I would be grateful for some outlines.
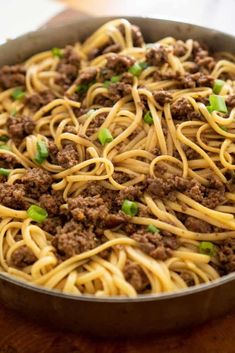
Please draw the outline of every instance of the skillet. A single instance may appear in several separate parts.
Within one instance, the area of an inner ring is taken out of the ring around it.
[[[0,302],[13,309],[36,320],[45,322],[67,330],[102,336],[128,336],[152,334],[157,334],[196,325],[235,309],[235,273],[225,276],[211,283],[193,287],[182,291],[155,295],[140,295],[135,299],[118,297],[106,298],[98,298],[86,295],[80,296],[67,295],[57,291],[52,291],[21,282],[0,272]],[[60,26],[41,30],[27,34],[0,46],[0,66],[7,64],[14,64],[23,60],[38,52],[55,47],[61,47],[79,40],[83,40],[104,23],[114,18],[111,17],[100,17],[98,18],[87,18],[65,23]],[[153,42],[166,36],[173,36],[178,39],[184,40],[190,38],[198,40],[208,45],[211,49],[216,51],[225,50],[235,53],[235,38],[228,34],[195,25],[159,19],[124,16],[132,23],[140,26],[147,42]]]

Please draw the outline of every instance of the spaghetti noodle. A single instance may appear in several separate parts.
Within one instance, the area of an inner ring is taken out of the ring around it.
[[[168,37],[150,45],[145,43],[139,28],[122,19],[117,19],[102,26],[83,43],[61,49],[57,48],[35,55],[22,64],[3,67],[0,72],[0,263],[2,272],[31,283],[77,295],[88,294],[99,296],[124,296],[135,297],[138,293],[147,294],[178,290],[202,283],[212,281],[234,270],[235,226],[234,165],[235,111],[234,78],[235,70],[234,55],[227,53],[210,54],[197,42],[189,39],[184,42]]]

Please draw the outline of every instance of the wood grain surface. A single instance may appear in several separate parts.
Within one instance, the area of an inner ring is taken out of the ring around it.
[[[158,336],[150,338],[123,339],[117,339],[113,340],[108,337],[105,339],[99,339],[92,336],[92,332],[89,337],[71,333],[59,331],[54,328],[39,324],[29,320],[10,310],[0,305],[0,353],[103,353],[206,353],[235,353],[235,314],[231,314],[224,317],[192,329],[186,329],[180,333],[163,336]],[[73,18],[88,15],[82,11],[73,11],[68,9],[51,20],[48,25],[54,25]]]

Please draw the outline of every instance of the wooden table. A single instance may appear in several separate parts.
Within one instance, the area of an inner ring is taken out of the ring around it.
[[[136,353],[134,352],[143,353],[235,353],[235,314],[231,314],[222,318],[193,329],[187,329],[180,333],[171,335],[151,338],[133,339],[126,340],[99,339],[91,336],[87,337],[77,334],[68,333],[64,332],[32,322],[24,318],[0,305],[0,353]],[[48,25],[56,24],[61,21],[87,15],[82,7],[82,11],[73,11],[68,9],[54,18]],[[69,1],[75,3],[75,0]]]

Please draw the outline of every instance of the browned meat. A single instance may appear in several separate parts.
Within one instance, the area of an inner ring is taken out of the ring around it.
[[[10,66],[4,65],[0,70],[0,88],[5,89],[7,89],[18,86],[24,86],[25,84],[25,69],[20,65],[16,65]]]
[[[107,60],[106,67],[109,69],[113,70],[116,74],[120,74],[128,70],[135,62],[135,61],[132,57],[125,55],[113,54],[111,54],[107,56]]]
[[[139,27],[135,25],[130,26],[132,27],[132,31],[133,45],[135,47],[143,47],[141,46],[145,43],[144,42],[143,36]]]
[[[96,57],[100,55],[101,55],[109,53],[118,53],[121,49],[120,45],[118,43],[114,43],[112,39],[109,39],[105,44],[98,48],[94,48],[89,52],[88,56],[88,60],[92,60]]]
[[[113,53],[118,53],[121,49],[120,44],[116,43],[115,43],[108,45],[102,52],[102,54]]]
[[[208,223],[202,220],[191,216],[187,216],[184,225],[185,223],[186,228],[190,230],[190,231],[202,233],[208,233],[212,232],[212,226]]]
[[[203,74],[200,72],[199,72],[192,74],[188,74],[188,73],[183,76],[179,77],[179,80],[183,87],[184,88],[206,87],[213,87],[214,83],[214,79],[212,76]]]
[[[185,271],[181,271],[180,274],[181,278],[185,281],[188,287],[190,287],[194,285],[194,283],[195,285],[194,280],[192,276],[189,272]]]
[[[122,184],[127,182],[132,178],[129,175],[122,172],[114,172],[112,176],[113,178],[117,183]]]
[[[141,267],[137,264],[131,261],[127,261],[123,270],[124,275],[126,280],[127,281],[134,287],[137,292],[141,292],[146,288],[149,283],[149,281],[146,275]]]
[[[26,116],[16,117],[12,117],[10,116],[7,121],[7,123],[6,123],[9,135],[17,144],[21,142],[23,138],[31,134],[32,134],[36,124],[35,123],[31,118]]]
[[[113,102],[107,97],[103,96],[102,94],[98,94],[95,98],[94,100],[94,104],[100,105],[102,107],[111,107],[113,106]]]
[[[121,203],[126,199],[133,201],[141,197],[142,195],[142,194],[141,190],[139,186],[128,186],[121,190],[120,191],[118,196],[117,201],[119,204],[123,204]]]
[[[97,132],[98,128],[103,124],[106,119],[107,115],[106,113],[102,113],[100,114],[95,116],[95,117],[91,122],[89,125],[88,129],[86,131],[86,135],[89,136]]]
[[[16,185],[18,184],[13,185],[6,183],[0,183],[0,204],[7,207],[14,209],[20,210],[24,210],[27,209],[28,205],[24,198],[25,194],[23,189],[21,185]]]
[[[78,223],[72,220],[67,223],[62,227],[57,227],[58,231],[56,235],[52,240],[52,244],[56,249],[59,254],[67,258],[95,248],[98,244],[95,234],[87,227],[83,227],[82,223]]]
[[[188,190],[186,192],[189,197],[198,202],[202,202],[204,197],[205,187],[198,182],[197,180],[193,179],[188,186]]]
[[[224,185],[216,175],[212,175],[209,181],[209,186],[205,188],[204,198],[203,198],[202,202],[203,206],[213,209],[225,201],[225,187]]]
[[[52,140],[48,140],[48,144],[47,145],[49,154],[49,158],[50,160],[53,164],[57,164],[58,163],[57,159],[57,155],[59,151],[59,150],[56,145]]]
[[[172,256],[172,250],[174,250],[178,248],[179,247],[179,243],[176,237],[172,235],[167,236],[163,236],[158,233],[155,233],[155,234],[147,232],[143,230],[138,232],[131,235],[131,238],[138,242],[141,250],[157,260],[166,260],[167,258]]]
[[[74,166],[79,163],[79,156],[77,151],[75,147],[71,144],[66,144],[61,151],[59,151],[56,158],[57,158],[58,164],[64,168],[70,168]]]
[[[225,240],[224,240],[220,246],[219,248],[218,255],[219,260],[222,266],[222,270],[224,274],[230,273],[235,271],[235,239],[229,238]]]
[[[39,224],[40,227],[46,232],[52,235],[55,235],[57,231],[57,227],[61,226],[62,225],[62,221],[61,216],[57,217],[51,217],[47,218],[44,222]]]
[[[196,151],[191,148],[187,146],[188,147],[184,148],[184,150],[188,160],[192,160],[200,158],[200,156]]]
[[[194,200],[201,203],[204,206],[213,209],[224,201],[225,188],[223,184],[216,175],[212,175],[209,181],[209,186],[206,187],[202,185],[195,179],[185,179],[178,176],[173,175],[168,177],[158,177],[154,179],[151,178],[147,179],[147,191],[152,195],[161,199],[166,198],[173,200],[175,200],[175,191],[183,192],[188,196]]]
[[[83,69],[79,74],[78,78],[76,82],[78,84],[88,84],[96,80],[96,76],[98,72],[97,68],[93,67],[90,67]]]
[[[126,84],[128,84],[132,86],[133,84],[133,76],[132,74],[128,72],[124,72],[121,76],[121,77],[120,81]]]
[[[28,170],[18,182],[21,185],[23,185],[26,195],[33,198],[38,199],[40,196],[48,191],[53,181],[52,176],[46,171],[42,169],[38,168],[33,168]]]
[[[234,108],[235,106],[235,94],[231,95],[228,95],[226,99],[226,103],[228,107]]]
[[[67,46],[64,51],[63,57],[61,59],[59,63],[57,68],[57,72],[61,75],[56,79],[56,83],[63,89],[63,91],[67,90],[69,86],[71,86],[74,81],[77,77],[79,68],[80,68],[80,58],[79,56],[72,46]]]
[[[156,90],[152,92],[154,98],[156,102],[163,106],[165,103],[169,103],[171,102],[173,98],[171,94],[169,92],[162,90],[158,91]]]
[[[208,50],[199,43],[200,42],[194,41],[193,46],[193,50],[194,60],[195,62],[198,66],[200,71],[205,72],[209,72],[213,69],[215,65],[215,61],[213,57],[209,56]]]
[[[194,109],[190,102],[185,98],[183,97],[181,97],[174,102],[171,107],[171,111],[173,119],[180,120],[188,120],[199,119],[202,117],[198,113],[194,111]]]
[[[144,42],[143,36],[139,27],[135,25],[131,25],[131,29],[133,44],[134,47],[143,47],[141,46],[145,43]],[[123,24],[122,24],[118,27],[123,36],[125,37],[125,28]]]
[[[41,108],[41,107],[46,105],[52,101],[56,98],[53,92],[49,90],[48,90],[41,91],[43,92],[33,94],[25,98],[25,103],[29,108],[31,111],[35,112]]]
[[[11,260],[12,264],[16,267],[22,268],[33,264],[37,259],[32,250],[25,245],[18,248],[12,253]]]
[[[126,215],[119,211],[116,213],[111,213],[110,208],[112,200],[107,201],[96,191],[95,196],[89,196],[85,197],[81,196],[81,195],[75,198],[68,199],[68,208],[72,215],[75,220],[81,222],[102,228],[108,227],[109,228],[113,228],[127,221],[128,217]]]
[[[166,48],[165,48],[161,45],[156,44],[156,45],[148,49],[146,55],[146,60],[149,65],[156,66],[160,66],[168,62],[168,54]]]
[[[0,167],[3,168],[11,169],[15,168],[15,167],[20,165],[20,164],[16,158],[10,154],[8,153],[0,153]]]
[[[116,102],[121,99],[121,98],[130,94],[131,94],[132,90],[132,86],[123,82],[119,82],[115,83],[111,83],[108,88],[108,91],[110,99],[114,102]]]
[[[61,192],[52,190],[52,193],[50,194],[45,194],[41,195],[39,200],[40,202],[40,206],[45,209],[46,209],[49,215],[56,215],[60,213],[60,206],[64,203],[63,196]]]
[[[174,45],[174,49],[173,54],[178,57],[181,57],[185,55],[187,51],[187,49],[184,42],[180,40],[177,40],[175,44]]]
[[[173,192],[177,190],[182,192],[186,190],[188,185],[189,180],[180,177],[178,176],[173,175],[167,178],[162,177],[158,177],[154,179],[149,178],[148,180],[147,178],[147,183],[148,187],[147,188],[147,192],[148,192],[154,196],[160,198],[173,198],[174,196]]]

